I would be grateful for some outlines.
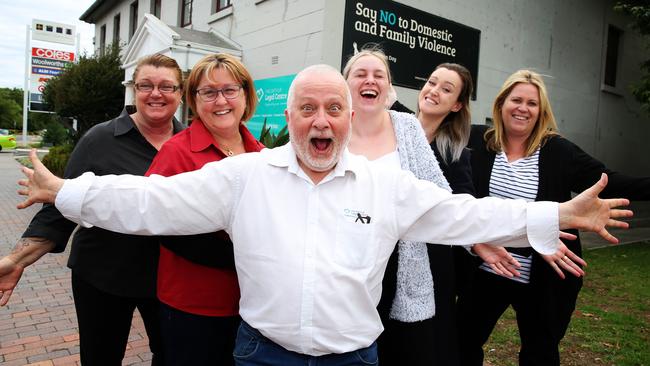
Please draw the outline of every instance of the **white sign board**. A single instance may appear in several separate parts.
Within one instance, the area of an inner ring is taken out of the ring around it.
[[[32,39],[40,41],[64,44],[74,46],[76,39],[75,26],[73,25],[66,24],[43,20],[33,19],[32,22]]]
[[[32,111],[45,111],[49,110],[42,100],[42,94],[46,82],[52,77],[56,76],[61,73],[64,68],[69,64],[75,61],[75,53],[71,51],[39,47],[32,47],[31,56],[30,82],[29,99],[29,109]]]

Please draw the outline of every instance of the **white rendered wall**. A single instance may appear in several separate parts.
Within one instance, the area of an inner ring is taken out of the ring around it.
[[[612,168],[631,174],[650,175],[650,162],[644,149],[650,136],[650,119],[640,111],[627,86],[640,76],[639,63],[647,56],[642,40],[626,27],[630,20],[612,12],[613,0],[548,0],[489,0],[399,0],[402,4],[481,30],[477,100],[472,102],[473,123],[483,123],[491,114],[492,101],[506,77],[518,69],[529,68],[545,75],[550,98],[561,133]],[[194,0],[192,29],[207,31],[211,27],[242,46],[244,62],[256,79],[293,74],[308,65],[323,62],[340,68],[344,0],[234,0],[232,9],[213,15],[209,0]],[[604,44],[607,27],[610,23],[624,30],[618,94],[601,91]],[[166,24],[178,26],[179,0],[162,0],[162,19]],[[418,91],[398,87],[397,91],[401,101],[412,109],[416,108]],[[116,7],[122,15],[121,32],[123,39],[127,39],[130,1],[121,1]],[[107,25],[107,45],[112,40],[112,22],[116,9],[95,25],[97,41],[102,23]],[[139,17],[150,10],[150,1],[140,0]],[[271,63],[275,55],[278,63]]]
[[[491,114],[492,102],[505,79],[513,72],[522,68],[529,68],[544,75],[552,105],[561,133],[613,169],[636,175],[650,175],[650,159],[645,158],[647,142],[650,138],[650,118],[638,110],[639,106],[629,91],[628,85],[640,77],[639,63],[648,55],[642,39],[627,27],[631,20],[611,11],[614,1],[607,0],[539,1],[470,0],[458,1],[403,0],[399,2],[480,30],[481,37],[477,94],[477,100],[472,102],[473,123],[483,123]],[[601,91],[604,43],[608,23],[615,25],[624,31],[618,79],[620,95]],[[400,100],[412,109],[416,107],[417,91],[397,87]],[[340,49],[337,54],[330,61],[335,65],[340,58]],[[343,21],[328,19],[325,24],[335,24]],[[336,6],[328,4],[328,9]]]
[[[325,0],[304,0],[284,1],[268,0],[264,1],[254,0],[233,1],[233,10],[226,16],[220,17],[207,11],[209,3],[205,2],[200,12],[194,12],[193,19],[194,29],[201,30],[214,29],[238,43],[244,51],[243,61],[256,79],[294,74],[307,65],[322,62],[322,35],[324,18],[323,7]],[[331,46],[334,49],[340,48],[340,39],[337,44]],[[277,63],[272,63],[273,56],[277,57]]]

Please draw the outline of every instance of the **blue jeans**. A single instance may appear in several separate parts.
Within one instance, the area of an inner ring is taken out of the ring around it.
[[[261,333],[243,321],[242,321],[237,334],[234,353],[235,365],[240,366],[355,366],[378,365],[377,345],[374,341],[369,347],[341,354],[332,354],[320,356],[311,356],[290,351],[283,348],[262,335]]]

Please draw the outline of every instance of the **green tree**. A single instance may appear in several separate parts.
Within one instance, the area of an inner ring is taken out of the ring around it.
[[[106,49],[103,54],[92,56],[81,55],[79,62],[68,67],[59,75],[49,80],[46,84],[43,94],[44,99],[53,109],[55,113],[62,117],[73,118],[77,119],[77,132],[74,136],[75,143],[89,128],[98,123],[113,118],[119,114],[123,107],[124,89],[121,83],[124,73],[120,66],[120,47],[114,44]]]
[[[9,129],[14,129],[20,131],[22,128],[22,123],[23,113],[22,109],[23,101],[23,89],[19,88],[0,88],[0,128]],[[62,123],[60,118],[54,113],[28,112],[28,130],[31,132],[43,130],[50,123],[54,121],[61,123],[64,128],[71,129],[70,124]]]
[[[69,138],[69,131],[61,122],[56,120],[51,120],[46,126],[46,130],[43,136],[42,143],[57,146],[62,145],[68,142]]]
[[[28,130],[33,132],[34,131],[40,131],[46,128],[48,124],[53,123],[51,122],[61,123],[61,119],[54,113],[30,112],[28,115]],[[66,128],[70,128],[70,126],[66,125],[62,125]]]
[[[631,25],[633,29],[637,30],[641,35],[647,37],[650,33],[650,2],[647,0],[623,0],[617,2],[614,7],[615,10],[630,16],[633,21]],[[640,66],[642,71],[644,72],[639,81],[631,86],[632,92],[635,97],[641,104],[643,109],[650,114],[650,59],[646,59]]]
[[[9,129],[14,129],[22,127],[22,90],[20,89],[0,88],[0,128]]]

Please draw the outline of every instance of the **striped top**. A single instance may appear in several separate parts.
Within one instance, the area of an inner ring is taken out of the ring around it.
[[[528,202],[534,201],[537,195],[539,182],[539,148],[530,156],[522,158],[513,162],[508,162],[506,154],[502,152],[497,153],[495,159],[490,179],[489,191],[489,195],[493,197],[512,199],[522,199]],[[522,265],[519,269],[520,275],[510,279],[524,283],[529,283],[532,260],[532,255],[528,256],[523,256],[513,252],[509,253]],[[491,273],[495,273],[488,264],[482,263],[480,268]]]

